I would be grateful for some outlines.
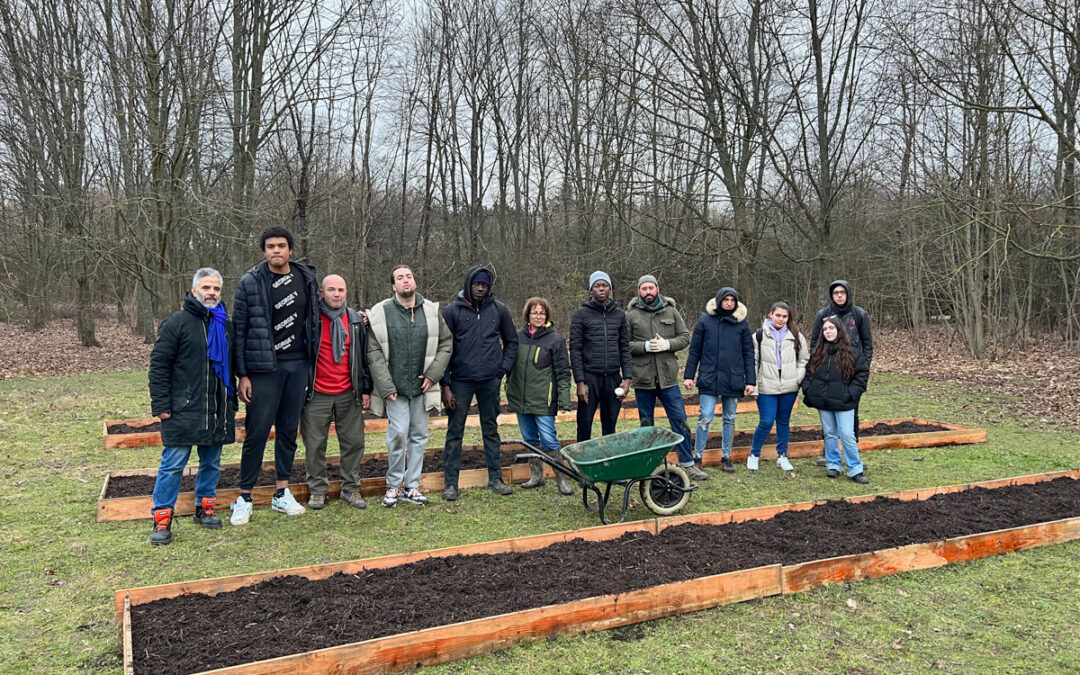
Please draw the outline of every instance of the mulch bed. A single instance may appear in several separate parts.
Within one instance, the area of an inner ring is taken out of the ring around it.
[[[290,575],[214,596],[197,594],[159,600],[132,608],[133,651],[137,673],[185,673],[261,660],[515,611],[627,591],[776,563],[787,565],[1080,516],[1080,481],[1061,477],[1054,481],[988,490],[981,487],[913,502],[882,498],[858,504],[834,500],[806,511],[784,512],[768,520],[714,526],[686,524],[665,529],[658,536],[636,531],[610,541],[590,542],[579,539],[524,553],[483,554],[430,559],[356,575],[339,574],[320,581]]]
[[[112,424],[107,427],[107,433],[111,435],[141,433],[151,433],[160,431],[160,421],[155,420],[143,426],[131,426],[125,423]],[[698,394],[684,396],[684,405],[689,406],[695,406],[700,404],[700,398]],[[632,399],[625,399],[620,406],[625,409],[636,408],[636,401]],[[469,415],[478,415],[478,408],[474,403],[469,410]],[[505,414],[510,412],[508,405],[500,405],[500,414]],[[244,418],[238,418],[235,425],[238,429],[244,427]],[[367,411],[364,415],[364,419],[381,419]],[[740,402],[751,401],[755,399],[749,398],[740,400]],[[658,403],[656,408],[662,408]]]
[[[115,476],[110,479],[105,499],[136,496],[149,496],[153,491],[155,476]],[[948,430],[941,426],[904,422],[897,424],[880,423],[860,432],[860,436],[872,436],[934,432]],[[385,476],[387,471],[387,460],[381,456],[373,456],[365,459],[361,466],[361,477],[367,478]],[[477,469],[486,467],[481,450],[462,450],[462,469]],[[444,452],[437,451],[425,456],[423,473],[442,473]],[[239,468],[224,468],[219,481],[220,486],[236,486],[239,480]],[[792,431],[790,442],[821,440],[821,433],[817,430]],[[296,461],[289,483],[304,483],[306,479],[303,461]],[[735,435],[733,443],[734,447],[749,446],[752,440],[752,432],[739,431]],[[276,473],[271,469],[261,471],[257,485],[274,485]],[[501,466],[510,466],[519,450],[501,452]],[[340,467],[330,463],[327,467],[328,478],[332,481],[341,480]],[[195,476],[184,476],[181,483],[181,491],[194,491]],[[706,447],[710,449],[721,447],[721,438],[711,436]],[[765,443],[772,444],[776,442],[775,435],[770,435]]]

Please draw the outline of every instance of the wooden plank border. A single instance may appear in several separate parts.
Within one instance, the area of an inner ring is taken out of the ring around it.
[[[107,420],[103,422],[103,445],[105,449],[131,448],[158,445],[162,444],[160,432],[152,432],[117,434],[108,434],[108,428],[114,425],[125,424],[133,428],[145,427],[158,421],[155,417],[123,420]],[[365,432],[385,432],[389,423],[386,418],[365,419]],[[431,416],[429,420],[429,429],[446,429],[448,424],[448,416]],[[620,409],[619,420],[637,420],[639,416],[636,406]],[[497,417],[499,425],[509,425],[516,424],[516,413],[502,413]],[[752,401],[740,401],[737,408],[740,413],[757,412],[756,403]],[[555,417],[557,423],[576,421],[576,411],[558,413]],[[480,427],[479,415],[469,415],[466,420],[466,427]],[[700,405],[686,405],[687,417],[698,415],[700,411]],[[246,436],[245,428],[236,428],[236,442],[241,442]],[[658,406],[654,418],[667,418],[667,412],[662,406]],[[330,435],[336,435],[336,428],[331,424]],[[269,438],[274,438],[275,430],[272,426]],[[237,414],[237,420],[245,419],[245,415]],[[797,400],[795,406],[799,405]]]
[[[896,424],[907,422],[944,426],[948,431],[866,437],[860,441],[860,452],[891,448],[925,447],[986,442],[986,430],[915,418],[867,421],[860,425],[866,428],[878,423]],[[108,472],[97,503],[97,522],[149,519],[153,505],[150,495],[105,499],[110,478],[135,475],[156,476],[157,468]],[[824,441],[792,442],[789,446],[788,455],[794,458],[821,455]],[[487,483],[486,468],[461,471],[459,487],[484,487]],[[385,481],[381,476],[361,480],[361,496],[368,497],[381,495],[385,489]],[[444,486],[442,473],[422,473],[420,489],[424,492],[440,492]],[[181,492],[173,510],[179,516],[194,514],[195,500],[193,492]],[[509,483],[526,481],[530,474],[526,464],[503,468],[503,480]],[[256,507],[268,507],[274,490],[271,486],[255,487],[252,494]],[[704,451],[703,462],[707,467],[720,465],[722,451],[718,449]],[[237,488],[217,490],[219,505],[224,505],[235,500],[239,493]],[[307,500],[309,493],[305,483],[290,484],[290,490],[299,501]],[[743,461],[750,452],[749,446],[737,446],[731,451],[735,461]],[[340,495],[341,481],[331,481],[327,493],[328,499],[335,499]],[[769,460],[776,457],[775,444],[763,446],[762,457]],[[193,475],[198,468],[195,464],[184,468],[183,476]],[[791,430],[819,430],[820,426],[801,426]],[[554,471],[545,465],[545,477],[554,478]],[[238,463],[223,464],[222,469],[239,467]],[[273,469],[273,462],[264,462],[263,469]],[[711,432],[710,439],[719,438],[722,432]],[[677,461],[676,452],[668,455],[669,461]],[[429,453],[438,452],[442,447],[428,448]],[[483,447],[476,445],[464,449],[479,450]],[[326,459],[331,463],[340,460],[332,456]],[[574,442],[568,439],[562,441],[564,446]],[[384,452],[364,456],[385,456]]]

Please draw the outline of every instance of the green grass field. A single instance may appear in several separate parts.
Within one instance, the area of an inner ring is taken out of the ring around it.
[[[291,518],[257,509],[249,526],[206,532],[182,518],[174,527],[174,544],[159,548],[149,546],[150,521],[95,523],[95,504],[106,470],[157,466],[160,448],[102,450],[101,420],[149,416],[145,372],[13,380],[0,384],[0,672],[122,671],[118,632],[111,615],[115,589],[382,555],[598,525],[598,518],[582,509],[579,496],[562,497],[551,483],[538,491],[516,490],[512,497],[498,497],[482,489],[464,490],[458,503],[444,504],[433,494],[432,505],[352,510],[331,502],[324,511]],[[948,567],[728,606],[604,632],[537,642],[429,670],[434,672],[607,673],[784,672],[1075,672],[1080,654],[1080,541]],[[826,479],[812,459],[796,459],[794,475],[783,475],[772,462],[763,462],[761,472],[725,475],[714,468],[687,508],[693,513],[991,479],[1080,467],[1080,430],[1023,421],[991,424],[988,444],[864,453],[870,485]],[[861,412],[864,420],[915,416],[982,427],[996,401],[953,387],[895,377],[875,376]],[[799,408],[792,424],[816,424],[815,411]],[[520,583],[559,584],[558,573]],[[224,461],[239,461],[239,445],[227,446]],[[753,428],[757,415],[743,414],[738,427]],[[382,448],[384,436],[371,433],[368,448]],[[636,507],[629,518],[650,518],[645,507]],[[466,443],[479,442],[479,430],[469,428]],[[561,425],[560,437],[572,437],[572,425]],[[431,444],[442,445],[442,432],[432,432]],[[504,427],[504,437],[517,436],[516,427]]]

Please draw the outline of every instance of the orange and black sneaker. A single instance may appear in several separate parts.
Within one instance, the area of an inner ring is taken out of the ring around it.
[[[172,540],[171,527],[173,511],[171,507],[164,507],[153,510],[154,526],[153,532],[150,540],[152,545],[157,546],[161,546],[170,544]]]
[[[222,521],[215,515],[216,497],[202,497],[196,507],[196,512],[194,516],[194,522],[208,529],[218,529],[222,527]]]

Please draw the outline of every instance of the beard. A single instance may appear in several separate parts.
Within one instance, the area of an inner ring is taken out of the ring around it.
[[[410,298],[414,296],[416,291],[415,289],[409,289],[402,291],[398,292],[398,296],[399,295],[404,298]]]
[[[657,296],[654,294],[647,294],[640,297],[643,303],[647,306],[651,307],[655,303]]]
[[[196,291],[193,293],[195,297],[204,307],[212,309],[216,307],[220,302],[220,298],[213,298],[209,299],[205,298]]]

